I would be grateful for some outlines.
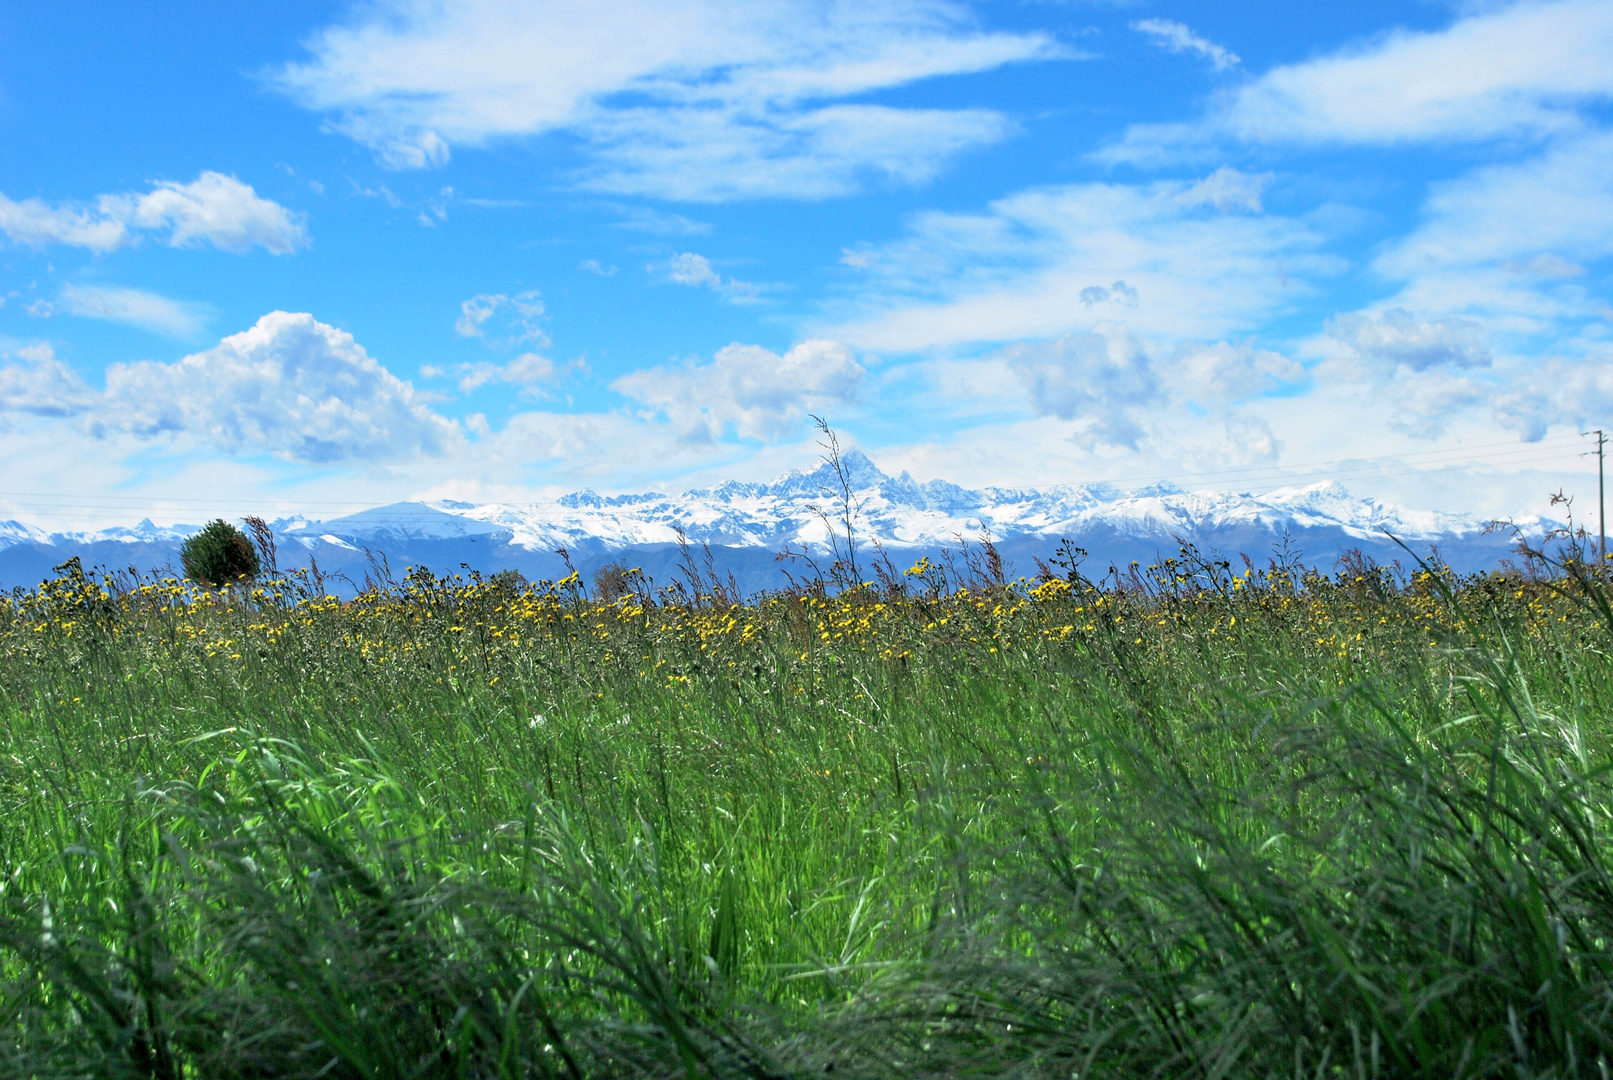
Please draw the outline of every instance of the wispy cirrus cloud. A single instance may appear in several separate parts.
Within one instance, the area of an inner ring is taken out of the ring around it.
[[[195,337],[206,327],[207,311],[202,305],[173,299],[141,289],[116,286],[67,284],[52,309],[76,316],[120,323],[162,334],[185,338]]]
[[[188,185],[165,181],[157,183],[150,192],[100,195],[90,203],[49,203],[36,198],[15,201],[0,193],[0,230],[15,242],[35,246],[62,244],[104,253],[136,243],[143,234],[164,239],[172,247],[210,246],[239,253],[257,246],[275,254],[288,254],[309,242],[301,216],[272,201],[258,196],[252,187],[229,176],[208,170]]]
[[[1131,28],[1148,36],[1158,45],[1173,53],[1193,53],[1209,61],[1216,71],[1224,71],[1236,66],[1241,62],[1239,57],[1231,51],[1196,34],[1184,24],[1167,19],[1152,18],[1131,22]]]
[[[1579,276],[1564,256],[1591,261],[1613,256],[1613,133],[1601,131],[1559,139],[1543,152],[1520,161],[1482,166],[1461,176],[1433,185],[1412,230],[1390,243],[1373,263],[1386,276],[1403,279],[1449,266],[1476,267],[1511,261],[1525,274],[1552,280]]]
[[[441,165],[452,148],[564,130],[580,136],[590,158],[576,181],[595,190],[703,201],[764,197],[819,198],[853,191],[872,175],[910,184],[927,178],[958,152],[1002,139],[1012,128],[1006,118],[989,109],[918,109],[866,104],[848,99],[937,77],[977,73],[1016,63],[1070,54],[1048,34],[983,32],[965,5],[944,0],[871,0],[867,3],[822,5],[802,0],[698,0],[673,6],[642,0],[568,1],[536,6],[509,0],[442,0],[434,4],[389,3],[367,8],[352,22],[325,28],[310,40],[311,59],[282,66],[267,78],[304,107],[328,115],[331,127],[371,147],[383,164],[404,169]]]
[[[1561,0],[1482,8],[1437,31],[1398,31],[1306,61],[1276,67],[1214,101],[1201,119],[1186,123],[1133,125],[1119,142],[1097,153],[1099,160],[1148,164],[1210,154],[1222,143],[1388,145],[1420,141],[1442,143],[1547,135],[1583,127],[1582,108],[1613,98],[1613,8],[1599,0]]]

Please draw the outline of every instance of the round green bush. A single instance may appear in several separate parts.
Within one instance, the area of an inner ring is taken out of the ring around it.
[[[259,570],[258,554],[247,536],[239,529],[222,519],[215,519],[186,541],[181,549],[181,560],[186,576],[203,585],[218,587],[243,579],[254,578]]]

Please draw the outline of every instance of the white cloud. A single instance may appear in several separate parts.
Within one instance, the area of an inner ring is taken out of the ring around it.
[[[0,193],[0,229],[14,242],[36,246],[58,243],[81,247],[100,252],[114,250],[129,241],[127,222],[110,215],[83,208],[50,205],[38,199],[12,200]]]
[[[640,486],[665,484],[668,477],[697,464],[706,464],[723,450],[711,442],[682,436],[663,422],[616,412],[570,413],[536,409],[514,413],[502,429],[490,433],[442,468],[443,479],[453,478],[436,490],[444,497],[484,498],[473,490],[478,486],[495,487],[540,477],[544,483],[619,483],[628,478]]]
[[[1265,187],[1273,177],[1272,173],[1251,174],[1223,165],[1207,177],[1190,185],[1175,197],[1183,207],[1210,206],[1223,212],[1239,209],[1257,213],[1263,211],[1262,198]]]
[[[1085,442],[1135,449],[1144,433],[1135,413],[1160,398],[1160,384],[1144,347],[1123,323],[1101,322],[1090,332],[1070,333],[1053,340],[1010,347],[1002,355],[1027,392],[1035,415],[1080,421],[1076,437]]]
[[[1240,58],[1222,46],[1211,42],[1195,34],[1184,24],[1165,19],[1153,18],[1131,22],[1131,28],[1149,36],[1157,44],[1173,53],[1191,52],[1208,60],[1217,71],[1227,70],[1239,64]]]
[[[1509,259],[1502,263],[1505,269],[1523,276],[1547,279],[1562,279],[1578,277],[1587,272],[1585,267],[1549,252],[1544,252],[1525,259]]]
[[[1204,343],[1192,342],[1179,345],[1167,360],[1160,364],[1162,380],[1178,398],[1206,407],[1255,398],[1304,381],[1305,373],[1301,365],[1280,353],[1246,344],[1236,345],[1226,342]]]
[[[1569,426],[1598,419],[1596,408],[1604,400],[1599,372],[1607,363],[1607,341],[1600,290],[1587,269],[1613,256],[1613,135],[1601,132],[1563,137],[1543,152],[1521,162],[1482,167],[1432,187],[1413,230],[1380,251],[1371,268],[1399,289],[1369,313],[1340,316],[1328,327],[1330,338],[1369,363],[1362,375],[1395,405],[1390,425],[1423,438],[1439,435],[1458,413],[1489,413],[1494,422],[1536,440],[1554,425]],[[1327,354],[1326,343],[1316,342],[1316,351]]]
[[[1337,263],[1314,254],[1322,236],[1306,221],[1267,215],[1226,215],[1182,204],[1180,185],[1083,184],[1021,192],[995,202],[983,214],[923,214],[911,221],[906,239],[859,249],[840,261],[858,271],[852,292],[825,333],[868,348],[899,352],[983,342],[1047,338],[1090,328],[1094,318],[1121,315],[1140,334],[1202,339],[1246,333],[1309,288],[1305,278],[1333,272]]]
[[[12,349],[3,355],[5,362],[0,363],[0,413],[62,418],[77,415],[92,405],[95,395],[78,375],[59,360],[48,343],[37,343]]]
[[[795,431],[805,414],[858,403],[867,374],[846,345],[826,340],[807,340],[793,346],[782,356],[758,346],[734,344],[719,350],[710,364],[655,367],[633,372],[613,381],[610,388],[646,406],[653,414],[664,416],[685,438],[696,441],[717,441],[730,426],[741,438],[771,440]]]
[[[788,118],[751,117],[706,109],[646,109],[617,113],[594,124],[593,141],[598,164],[579,176],[582,186],[605,192],[698,201],[780,197],[818,199],[846,195],[856,191],[868,177],[914,185],[934,177],[947,162],[963,151],[1001,141],[1015,130],[1002,115],[986,110],[899,109],[870,105],[843,105],[821,108]]]
[[[418,168],[446,161],[450,145],[480,146],[492,140],[570,129],[590,147],[595,161],[583,179],[598,190],[648,192],[687,200],[769,195],[815,197],[850,190],[868,169],[907,183],[929,176],[954,152],[1001,138],[1008,129],[994,114],[966,110],[955,113],[846,104],[846,98],[930,78],[987,71],[1003,65],[1064,54],[1046,34],[981,33],[965,6],[945,0],[885,0],[825,5],[802,0],[696,0],[672,6],[647,0],[562,0],[539,7],[513,0],[442,0],[429,4],[398,2],[367,7],[355,21],[321,30],[310,42],[311,60],[282,67],[271,82],[305,107],[332,116],[332,126],[373,148],[384,164]]]
[[[550,343],[540,324],[546,310],[538,292],[530,290],[512,295],[502,293],[478,295],[461,303],[461,317],[454,323],[458,336],[477,338],[495,347],[516,347],[529,342],[542,349]]]
[[[652,274],[662,273],[672,283],[694,287],[706,287],[718,292],[732,303],[745,303],[755,301],[762,289],[757,283],[722,277],[712,266],[708,258],[695,253],[678,253],[662,266],[652,265],[647,268]]]
[[[1089,308],[1099,305],[1116,304],[1128,307],[1137,307],[1139,295],[1136,289],[1129,286],[1122,280],[1118,280],[1109,288],[1093,285],[1080,290],[1078,298],[1083,305]]]
[[[713,269],[708,259],[695,253],[681,253],[673,257],[669,262],[668,273],[670,280],[683,285],[720,287],[722,278]]]
[[[62,290],[59,302],[59,310],[77,316],[122,323],[159,333],[192,338],[205,328],[206,312],[195,304],[178,301],[139,289],[124,287],[67,284]]]
[[[255,245],[276,254],[287,254],[306,243],[306,234],[300,221],[281,205],[258,196],[250,186],[223,174],[207,171],[189,185],[161,181],[152,192],[138,197],[124,196],[132,202],[131,223],[138,228],[168,232],[168,242],[174,247],[193,246],[204,242],[225,250],[244,251]]]
[[[492,382],[503,382],[518,387],[522,397],[539,398],[545,396],[545,389],[559,378],[560,372],[552,360],[537,353],[524,353],[501,365],[482,363],[456,365],[452,370],[458,377],[458,386],[462,394],[469,394]],[[443,373],[432,369],[423,369],[422,374],[429,375]]]
[[[1493,395],[1490,389],[1465,376],[1458,376],[1439,371],[1418,371],[1408,377],[1395,380],[1392,392],[1392,402],[1387,422],[1389,427],[1415,438],[1429,440],[1441,437],[1460,413],[1483,403]]]
[[[1560,141],[1541,155],[1519,163],[1482,167],[1454,180],[1435,184],[1423,208],[1419,227],[1385,251],[1373,264],[1384,275],[1401,279],[1440,267],[1537,258],[1544,255],[1592,260],[1613,255],[1613,133],[1601,132]],[[1569,264],[1550,264],[1559,270]]]
[[[1034,417],[1043,430],[1063,431],[1062,438],[1101,457],[1187,453],[1195,469],[1215,462],[1232,465],[1272,461],[1284,442],[1264,414],[1278,395],[1309,387],[1310,376],[1299,363],[1280,353],[1246,343],[1186,341],[1170,347],[1144,341],[1124,322],[1109,320],[1054,338],[1019,343],[976,358],[926,358],[890,369],[884,389],[888,395],[897,380],[918,378],[918,385],[905,389],[908,408],[993,427],[1012,417]],[[1201,460],[1180,445],[1191,428]]]
[[[657,210],[649,207],[614,204],[604,204],[606,208],[621,216],[615,227],[627,230],[666,236],[704,235],[712,231],[711,223],[694,220],[682,215]]]
[[[1285,443],[1276,434],[1271,424],[1262,417],[1242,414],[1230,414],[1224,421],[1226,437],[1219,456],[1224,463],[1236,466],[1272,466],[1279,458]]]
[[[1613,404],[1613,386],[1600,375],[1608,360],[1606,331],[1596,310],[1600,297],[1586,267],[1613,257],[1613,135],[1571,134],[1524,161],[1478,168],[1432,187],[1412,231],[1382,249],[1370,267],[1398,290],[1368,311],[1338,315],[1308,347],[1328,360],[1326,377],[1357,381],[1386,404],[1384,421],[1390,429],[1424,440],[1443,436],[1459,423],[1487,423],[1538,441],[1554,427],[1571,428],[1598,421]]]
[[[596,259],[588,259],[580,263],[578,269],[603,277],[613,276],[617,271],[616,265],[606,266]]]
[[[1528,441],[1539,441],[1554,426],[1567,426],[1577,429],[1606,425],[1608,416],[1613,414],[1613,358],[1605,350],[1591,362],[1575,359],[1552,358],[1531,366],[1512,385],[1494,396],[1491,403],[1496,420]]]
[[[444,166],[450,158],[449,144],[433,131],[396,131],[358,117],[350,117],[335,126],[337,130],[369,145],[382,165],[395,170],[419,169]]]
[[[274,312],[264,316],[249,330],[224,338],[217,346],[172,363],[146,362],[113,365],[107,369],[104,403],[95,411],[98,429],[126,431],[143,439],[170,436],[202,441],[228,453],[267,453],[306,465],[379,462],[442,453],[460,440],[458,425],[430,411],[413,389],[368,355],[348,333],[316,321],[311,315]]]
[[[37,246],[60,243],[105,253],[135,242],[140,231],[165,236],[170,246],[187,247],[205,243],[228,251],[245,251],[255,245],[276,254],[287,254],[308,242],[302,218],[275,202],[259,197],[252,187],[224,174],[208,171],[189,184],[159,181],[151,192],[102,195],[88,206],[52,205],[37,199],[14,201],[0,194],[0,229],[15,242]]]
[[[1573,130],[1583,124],[1576,107],[1607,100],[1613,93],[1613,7],[1600,0],[1561,0],[1553,3],[1522,2],[1498,8],[1487,6],[1439,31],[1391,33],[1357,47],[1272,70],[1219,100],[1199,124],[1138,124],[1100,158],[1141,161],[1193,153],[1222,138],[1258,143],[1336,143],[1393,144],[1402,142],[1475,140]]]
[[[1349,346],[1364,358],[1390,370],[1426,371],[1436,367],[1474,368],[1490,366],[1493,357],[1477,326],[1470,321],[1457,319],[1421,320],[1402,308],[1389,308],[1377,316],[1361,312],[1339,315],[1328,324],[1327,331],[1331,337]]]
[[[550,359],[531,352],[518,356],[503,366],[500,376],[506,382],[525,387],[533,387],[553,380],[558,374],[556,367]]]

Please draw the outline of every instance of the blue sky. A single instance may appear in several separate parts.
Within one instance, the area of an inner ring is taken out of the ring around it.
[[[1594,492],[1581,429],[1613,422],[1608,275],[1613,254],[1613,4],[1096,4],[1045,2],[477,2],[77,7],[23,1],[0,8],[0,446],[8,463],[0,513],[52,525],[299,509],[316,516],[412,496],[515,500],[574,488],[675,490],[721,478],[763,478],[816,457],[808,415],[820,413],[888,470],[976,485],[1153,481],[1254,490],[1336,477],[1356,492],[1434,508],[1503,515],[1541,511],[1549,491]]]

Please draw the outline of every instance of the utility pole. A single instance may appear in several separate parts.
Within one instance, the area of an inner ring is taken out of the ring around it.
[[[1605,450],[1608,440],[1604,429],[1594,429],[1598,441],[1596,451],[1598,459],[1599,523],[1600,542],[1597,575],[1600,580],[1605,571],[1607,556],[1606,506],[1605,495]]]

